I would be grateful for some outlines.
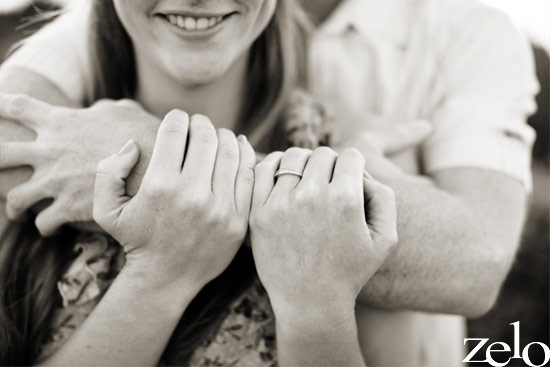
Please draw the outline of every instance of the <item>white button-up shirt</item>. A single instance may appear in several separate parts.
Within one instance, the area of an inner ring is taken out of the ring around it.
[[[530,154],[535,132],[526,124],[526,117],[535,110],[534,96],[538,90],[529,44],[503,13],[471,0],[344,0],[314,34],[310,50],[310,88],[328,110],[334,120],[335,140],[343,140],[361,130],[406,123],[420,118],[433,123],[434,132],[412,155],[406,170],[428,175],[439,170],[458,167],[474,167],[500,172],[521,181],[527,190],[531,189]],[[392,312],[359,307],[357,315],[362,343],[367,352],[367,363],[371,360],[393,366],[460,366],[463,358],[464,319],[457,316],[437,315],[406,311]],[[67,17],[34,36],[6,62],[5,67],[23,67],[49,79],[77,102],[83,101],[91,80],[86,31],[86,9],[82,8],[79,16]]]

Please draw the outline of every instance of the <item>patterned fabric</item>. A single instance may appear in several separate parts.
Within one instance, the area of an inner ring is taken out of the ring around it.
[[[124,254],[121,247],[117,245],[115,241],[106,235],[92,234],[82,234],[77,240],[73,248],[77,256],[57,284],[62,301],[62,305],[57,309],[50,327],[49,336],[42,348],[39,360],[45,360],[58,350],[61,346],[84,321],[113,281],[124,263]]]
[[[77,256],[58,283],[62,304],[57,310],[49,333],[49,337],[42,350],[39,360],[43,361],[55,353],[72,334],[85,320],[92,311],[115,278],[124,263],[124,254],[121,247],[108,236],[99,234],[85,234],[80,237],[74,246],[74,250]],[[274,319],[267,295],[257,277],[250,287],[230,305],[227,315],[220,326],[216,334],[204,342],[195,352],[190,361],[190,366],[234,366],[267,367],[276,366],[275,334]]]
[[[63,302],[57,310],[49,334],[49,338],[43,346],[39,360],[43,361],[55,353],[80,325],[84,322],[118,274],[124,263],[123,249],[111,238],[106,235],[96,234],[82,234],[77,240],[73,248],[76,256],[58,283],[58,289]],[[227,315],[214,335],[206,340],[194,353],[189,362],[190,366],[213,366],[272,367],[277,365],[274,318],[268,297],[257,276],[254,281],[229,307]],[[305,91],[296,90],[291,96],[285,117],[287,140],[289,145],[311,148],[328,144],[329,131],[324,111]]]

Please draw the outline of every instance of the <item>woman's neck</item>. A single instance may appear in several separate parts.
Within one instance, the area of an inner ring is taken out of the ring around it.
[[[217,80],[208,84],[190,87],[183,86],[167,74],[154,68],[150,63],[137,63],[138,78],[139,82],[136,94],[136,100],[141,103],[146,110],[160,118],[164,117],[169,111],[176,108],[185,111],[190,115],[197,114],[202,114],[210,118],[213,124],[218,128],[236,129],[239,117],[244,100],[245,85],[248,55],[244,55],[234,63],[224,76]]]

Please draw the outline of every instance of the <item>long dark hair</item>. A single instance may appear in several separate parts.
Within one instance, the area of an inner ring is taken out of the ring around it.
[[[73,256],[71,247],[77,232],[70,229],[63,229],[57,236],[47,239],[40,237],[31,218],[26,224],[11,223],[0,239],[0,364],[13,365],[29,365],[35,362],[56,308],[61,303],[56,284]],[[281,136],[281,124],[284,108],[293,89],[305,83],[305,53],[308,30],[307,21],[294,0],[278,0],[278,5],[273,18],[266,29],[254,43],[250,54],[246,103],[241,113],[239,130],[247,133],[260,132],[263,137],[262,144],[265,150],[282,147],[283,139],[274,139],[274,134]],[[176,328],[162,358],[163,362],[170,365],[185,364],[199,344],[215,331],[225,315],[228,305],[246,289],[255,276],[255,270],[250,250],[243,246],[225,272],[205,287],[189,306]],[[87,94],[87,105],[101,98],[121,99],[133,97],[137,83],[134,53],[130,39],[117,17],[112,0],[95,0],[94,4],[91,37],[91,54],[94,58],[95,83]]]

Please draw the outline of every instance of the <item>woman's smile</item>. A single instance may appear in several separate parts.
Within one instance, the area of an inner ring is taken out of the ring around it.
[[[160,20],[168,24],[172,30],[175,30],[180,35],[186,38],[193,39],[201,39],[212,35],[218,32],[237,12],[231,12],[231,13],[219,15],[209,14],[199,14],[165,13],[167,14],[159,13],[155,14]]]
[[[192,39],[203,38],[211,35],[220,30],[222,25],[229,21],[234,15],[238,14],[238,9],[233,9],[229,7],[223,7],[227,9],[217,9],[214,11],[210,10],[198,9],[186,10],[188,9],[163,8],[155,11],[154,15],[170,25],[172,29],[176,28],[179,34]]]

